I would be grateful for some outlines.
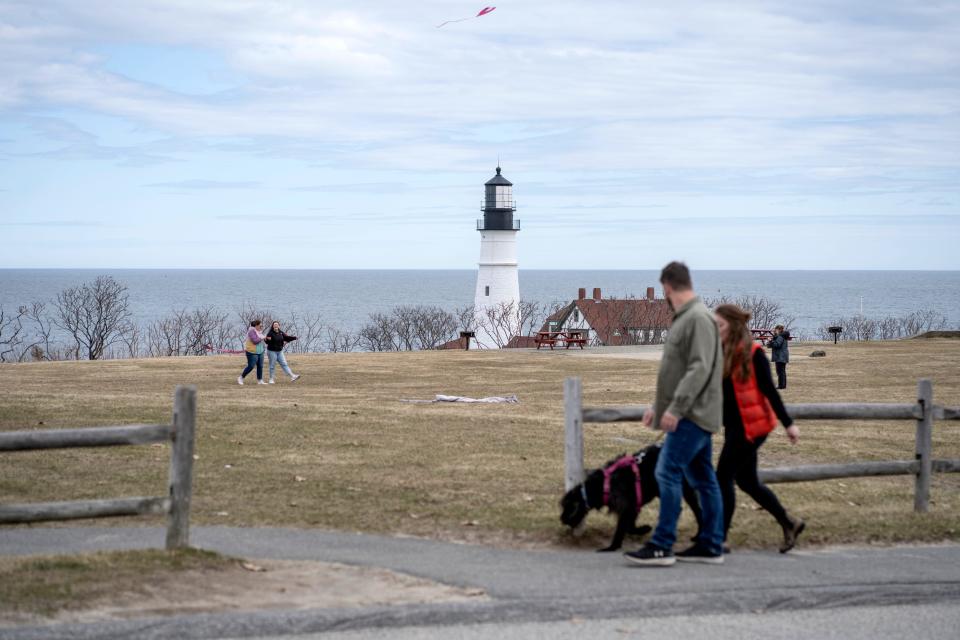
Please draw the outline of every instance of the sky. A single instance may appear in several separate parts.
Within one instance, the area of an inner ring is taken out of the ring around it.
[[[743,1],[503,1],[485,16],[436,28],[443,21],[474,15],[485,5],[463,1],[185,0],[106,1],[0,0],[0,268],[283,268],[476,269],[483,186],[498,165],[514,184],[520,269],[655,269],[676,258],[700,269],[960,269],[960,1]]]

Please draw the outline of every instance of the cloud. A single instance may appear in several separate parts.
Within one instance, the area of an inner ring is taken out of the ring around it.
[[[252,189],[260,187],[260,183],[253,181],[225,181],[194,179],[187,180],[152,183],[142,186],[153,188],[158,188],[180,190],[215,190],[226,189],[230,190],[243,189]]]
[[[373,182],[371,183],[360,183],[334,184],[311,186],[291,187],[291,191],[318,192],[364,193],[375,193],[382,194],[403,192],[410,188],[406,183],[392,182]]]
[[[326,221],[330,219],[330,216],[317,215],[311,214],[278,214],[265,212],[256,214],[227,214],[217,215],[216,219],[220,220],[237,221],[261,221],[259,222],[274,221],[306,222],[319,221]]]
[[[133,167],[142,167],[171,162],[174,158],[150,150],[149,145],[113,145],[103,144],[97,136],[63,118],[31,116],[20,118],[32,132],[47,142],[55,144],[53,148],[39,151],[20,152],[16,151],[8,152],[9,156],[24,158],[43,158],[61,161],[76,159],[91,159],[112,161],[122,166]]]
[[[32,221],[6,221],[0,222],[0,226],[15,227],[49,227],[53,228],[86,227],[100,227],[104,225],[99,222],[83,220],[36,220]]]

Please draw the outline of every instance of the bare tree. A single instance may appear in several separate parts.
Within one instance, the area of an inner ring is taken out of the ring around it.
[[[290,343],[287,350],[293,353],[306,353],[322,351],[325,326],[319,313],[313,314],[308,312],[302,315],[291,313],[289,321],[282,323],[281,327],[285,333],[297,336],[297,340]]]
[[[504,348],[513,336],[519,335],[521,319],[519,305],[511,301],[507,301],[481,308],[474,318],[477,328],[477,342],[484,348]]]
[[[360,337],[350,332],[343,331],[336,327],[326,327],[326,347],[327,351],[335,353],[340,352],[349,352],[354,350],[360,345]]]
[[[19,308],[17,314],[12,315],[0,307],[0,362],[6,362],[19,360],[18,356],[22,343],[20,334],[23,330],[23,325],[24,307]]]
[[[186,341],[187,328],[184,321],[186,310],[175,310],[172,315],[155,320],[147,327],[147,347],[150,357],[162,357],[179,356],[182,352],[182,347]]]
[[[144,331],[138,324],[131,323],[127,329],[121,336],[120,340],[125,348],[125,356],[131,358],[139,358],[143,353]]]
[[[413,332],[418,349],[434,349],[440,345],[456,337],[458,324],[454,314],[439,307],[433,306],[421,306],[416,308],[414,316],[414,325]]]
[[[391,315],[391,322],[393,330],[395,344],[398,350],[411,351],[417,348],[416,334],[420,311],[418,307],[406,305],[393,308]]]
[[[259,319],[267,329],[274,319],[280,318],[274,311],[268,308],[259,307],[255,302],[249,301],[245,301],[237,308],[236,313],[239,323],[242,328],[241,334],[245,336],[250,326],[250,322]]]
[[[475,306],[471,304],[455,309],[453,313],[458,326],[462,331],[473,331],[476,327],[476,315]]]
[[[90,360],[100,359],[108,348],[119,340],[124,331],[128,329],[130,314],[127,287],[108,276],[98,276],[95,281],[66,289],[59,293],[55,301],[56,315],[54,323],[70,335],[74,343],[73,350],[78,360],[82,352]]]
[[[751,314],[750,329],[771,329],[778,324],[782,324],[789,330],[794,318],[785,316],[780,303],[765,296],[752,295],[742,295],[737,297],[723,296],[706,300],[707,307],[714,308],[723,304],[733,304],[738,306]]]
[[[377,312],[369,315],[369,322],[360,329],[359,336],[359,344],[365,351],[400,351],[392,316]]]
[[[227,336],[234,332],[227,325],[227,314],[218,311],[212,307],[204,307],[191,310],[181,309],[172,311],[171,315],[156,320],[148,326],[146,338],[149,356],[158,357],[204,355],[209,348],[221,349],[227,341]]]

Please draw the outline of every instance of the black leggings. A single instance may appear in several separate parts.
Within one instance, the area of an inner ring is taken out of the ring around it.
[[[732,439],[728,433],[721,452],[716,472],[723,502],[724,518],[724,541],[731,524],[735,508],[735,494],[734,483],[743,491],[752,497],[760,506],[771,514],[781,526],[791,526],[785,510],[774,493],[765,485],[760,482],[757,473],[757,452],[767,437],[758,437],[753,444],[742,437]]]

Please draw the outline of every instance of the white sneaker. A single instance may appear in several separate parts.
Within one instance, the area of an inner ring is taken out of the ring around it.
[[[301,377],[299,374],[293,374],[291,378],[291,382],[295,382],[297,380]]]
[[[243,385],[244,384],[243,377],[238,375],[237,382],[239,385]]]
[[[258,379],[258,384],[261,385],[265,385],[267,384],[264,380],[260,379],[259,381]]]
[[[270,379],[269,379],[268,383],[271,384],[275,384],[275,382],[273,378],[272,378]]]

